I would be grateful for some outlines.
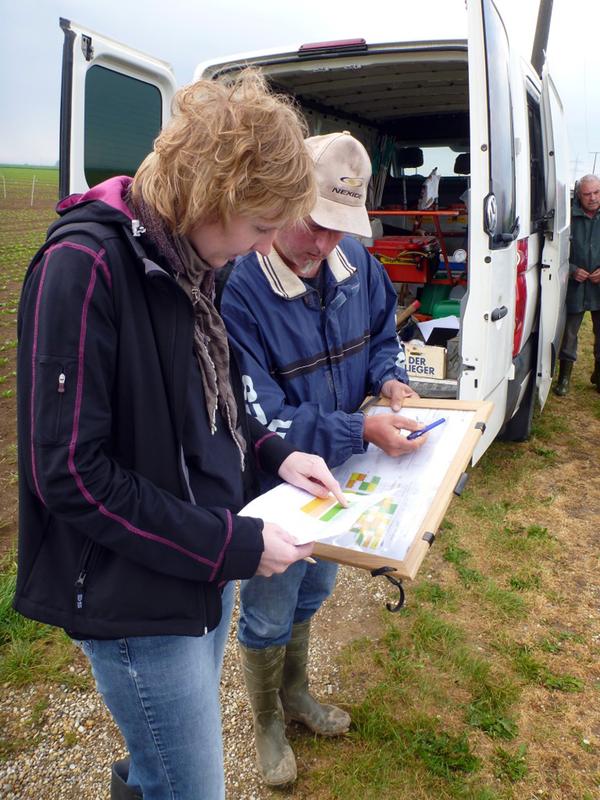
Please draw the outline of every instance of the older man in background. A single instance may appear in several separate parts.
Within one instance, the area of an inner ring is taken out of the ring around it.
[[[573,365],[577,358],[578,333],[586,310],[591,312],[594,336],[594,369],[591,375],[591,380],[600,394],[600,178],[594,175],[585,175],[576,185],[576,198],[572,210],[571,233],[570,269],[566,303],[567,317],[559,358],[560,362],[558,382],[553,391],[559,396],[565,396],[568,392]]]

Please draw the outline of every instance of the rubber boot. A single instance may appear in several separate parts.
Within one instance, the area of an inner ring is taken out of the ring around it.
[[[554,393],[558,396],[564,396],[568,393],[573,365],[574,362],[561,360],[559,363],[559,374],[557,383],[554,388]]]
[[[346,733],[349,729],[351,720],[347,712],[333,705],[320,704],[309,692],[307,668],[310,631],[310,620],[293,625],[292,638],[286,646],[281,698],[286,718],[300,722],[315,733],[325,736],[334,736]]]
[[[113,763],[112,767],[111,782],[111,800],[142,800],[143,796],[139,787],[133,787],[127,784],[127,780],[129,772],[129,766],[130,762],[129,758],[125,758]]]
[[[285,646],[273,646],[263,649],[250,649],[240,644],[239,649],[242,668],[253,715],[256,752],[258,769],[265,783],[270,786],[280,786],[291,783],[296,780],[297,772],[295,757],[285,735],[285,719],[279,693],[282,679],[285,655]]]
[[[591,383],[596,386],[597,389],[600,393],[600,360],[596,359],[595,361],[594,370],[591,375],[590,378]]]

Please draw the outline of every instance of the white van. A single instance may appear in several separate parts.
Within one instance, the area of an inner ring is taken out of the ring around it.
[[[399,236],[416,235],[434,245],[435,268],[416,279],[408,273],[398,288],[410,299],[446,286],[462,297],[458,305],[457,376],[446,380],[419,380],[416,387],[423,396],[448,396],[466,400],[491,400],[495,408],[473,458],[477,460],[497,436],[519,441],[528,437],[535,403],[545,404],[562,333],[567,279],[570,213],[566,138],[561,101],[547,72],[541,81],[533,68],[511,52],[504,24],[492,0],[476,0],[468,4],[468,39],[370,44],[362,40],[312,44],[281,52],[245,54],[199,65],[194,77],[216,77],[250,65],[259,66],[277,89],[293,95],[305,113],[312,134],[348,129],[365,144],[372,158],[375,176],[371,194],[371,207],[381,227],[369,244],[374,252]],[[169,114],[170,102],[176,86],[169,66],[61,19],[64,35],[60,170],[60,196],[84,189],[114,174],[132,174],[151,147],[154,137]],[[440,178],[435,214],[415,214],[423,180],[435,167]],[[460,266],[452,257],[462,249]]]

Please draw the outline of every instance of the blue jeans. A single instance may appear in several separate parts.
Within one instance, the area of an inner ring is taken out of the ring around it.
[[[262,649],[270,646],[287,644],[290,639],[293,624],[306,621],[316,612],[333,590],[338,567],[336,563],[320,560],[314,566],[302,560],[291,565],[284,573],[275,575],[268,578],[257,576],[240,583],[240,617],[238,629],[238,639],[243,646],[254,649]]]
[[[225,794],[219,692],[221,668],[234,600],[234,583],[229,583],[223,591],[223,614],[219,627],[201,637],[175,635],[136,637],[113,640],[86,640],[78,644],[90,661],[97,687],[123,736],[131,757],[128,784],[142,788],[144,800],[223,800]]]

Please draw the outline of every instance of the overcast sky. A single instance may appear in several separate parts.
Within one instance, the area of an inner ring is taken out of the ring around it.
[[[0,0],[0,96],[2,100],[2,123],[0,127],[0,163],[54,164],[58,158],[58,141],[62,36],[58,21],[61,16],[171,63],[179,84],[191,81],[196,64],[202,60],[234,53],[332,39],[359,37],[375,42],[462,36],[465,0],[300,0],[103,0]],[[600,0],[555,0],[548,54],[552,72],[567,112],[573,178],[592,170],[595,150],[600,151],[600,85],[597,63],[599,56]],[[496,0],[509,29],[511,42],[529,57],[539,0]],[[597,156],[596,171],[600,173],[600,152]]]

